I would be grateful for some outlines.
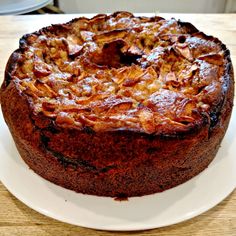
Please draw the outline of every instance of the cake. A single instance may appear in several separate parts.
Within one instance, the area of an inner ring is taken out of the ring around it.
[[[167,20],[158,16],[150,17],[137,17],[127,12],[117,12],[110,15],[100,14],[90,19],[81,17],[64,24],[53,25],[23,36],[20,40],[19,47],[10,57],[5,70],[5,77],[0,93],[2,112],[21,157],[34,172],[53,183],[80,193],[121,198],[151,194],[164,191],[183,183],[202,172],[214,158],[227,129],[233,105],[234,87],[233,70],[229,51],[221,41],[198,30],[192,24],[173,19]]]

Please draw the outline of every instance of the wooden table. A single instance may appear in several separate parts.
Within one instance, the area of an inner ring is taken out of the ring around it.
[[[131,234],[156,236],[169,235],[185,235],[198,236],[203,235],[236,236],[236,190],[216,207],[201,215],[185,222],[171,226],[153,230],[138,232],[125,232],[121,233],[97,231],[74,226],[56,221],[40,214],[29,208],[18,200],[8,192],[4,186],[0,182],[0,236],[18,236],[16,235],[28,236],[69,235],[129,235]],[[52,23],[65,22],[75,17],[75,15],[46,15],[42,16],[0,16],[0,82],[2,82],[4,69],[7,60],[11,52],[18,47],[18,40],[22,35],[36,30]],[[191,22],[201,30],[208,34],[211,34],[221,39],[227,45],[231,52],[234,68],[236,68],[236,15],[229,14],[205,15],[199,14],[195,15],[191,14],[175,15],[161,14],[167,18],[174,17]]]

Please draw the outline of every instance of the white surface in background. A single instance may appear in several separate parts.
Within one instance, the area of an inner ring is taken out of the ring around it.
[[[112,12],[120,10],[135,12],[147,12],[157,12],[174,13],[172,12],[181,13],[219,13],[224,12],[225,8],[225,0],[179,0],[59,0],[60,8],[67,13],[103,13]]]
[[[141,230],[155,228],[174,224],[189,219],[206,211],[216,205],[232,192],[236,186],[236,160],[235,156],[236,150],[236,113],[234,110],[230,126],[219,151],[216,157],[207,169],[200,174],[189,181],[183,184],[164,192],[146,196],[129,198],[129,200],[120,202],[108,197],[99,197],[80,194],[76,193],[53,184],[45,180],[30,170],[20,157],[16,149],[10,134],[0,112],[0,179],[11,193],[28,206],[41,213],[48,216],[68,223],[91,228],[106,230]]]
[[[0,15],[4,15],[13,14],[11,15],[21,14],[33,11],[43,7],[47,5],[53,1],[51,0],[0,0]]]

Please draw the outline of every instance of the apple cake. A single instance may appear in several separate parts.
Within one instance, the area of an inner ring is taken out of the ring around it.
[[[13,137],[18,150],[21,156],[31,169],[44,178],[56,184],[80,193],[114,197],[123,197],[140,196],[163,191],[183,183],[203,171],[211,162],[216,154],[227,129],[233,105],[234,87],[233,70],[229,51],[221,41],[198,30],[192,24],[173,19],[168,20],[158,16],[150,17],[139,17],[127,12],[117,12],[110,15],[100,14],[90,19],[81,17],[64,24],[53,25],[23,36],[20,40],[19,47],[10,57],[5,70],[5,79],[1,88],[1,105],[4,117]]]

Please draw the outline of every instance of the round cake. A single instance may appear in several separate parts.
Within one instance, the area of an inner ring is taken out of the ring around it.
[[[21,156],[31,169],[44,178],[56,184],[80,193],[123,198],[123,197],[140,196],[160,192],[185,182],[198,174],[208,166],[215,156],[227,129],[233,105],[234,87],[233,70],[229,51],[221,41],[214,37],[205,35],[190,24],[173,19],[167,20],[160,17],[137,17],[127,12],[117,12],[111,15],[100,14],[90,19],[84,17],[75,19],[65,24],[52,25],[30,34],[25,35],[21,38],[19,47],[11,56],[6,67],[5,76],[0,95],[3,114]]]

